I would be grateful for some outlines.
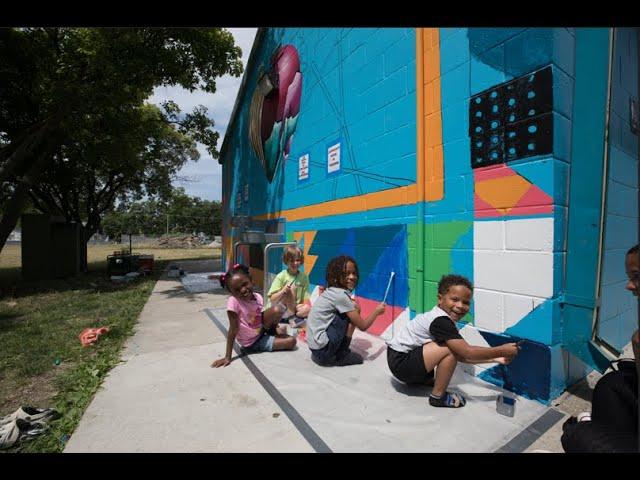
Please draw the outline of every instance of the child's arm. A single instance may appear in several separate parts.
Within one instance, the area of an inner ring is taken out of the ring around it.
[[[238,317],[237,313],[232,311],[227,311],[228,316],[229,320],[229,330],[227,336],[227,341],[225,357],[217,360],[212,363],[211,366],[216,368],[222,366],[228,366],[231,362],[233,349],[233,345],[239,328]]]
[[[272,303],[276,303],[290,290],[290,286],[288,285],[284,285],[283,287],[275,292],[270,294],[269,298]]]
[[[366,319],[362,319],[359,308],[345,313],[349,319],[350,322],[362,331],[366,330],[371,326],[378,316],[383,314],[385,311],[386,303],[380,303],[370,314]]]
[[[469,345],[464,339],[451,339],[446,341],[446,345],[458,361],[465,363],[480,363],[494,361],[501,363],[500,358],[504,356],[504,360],[509,362],[518,354],[518,347],[516,343],[508,343],[494,347],[482,347]]]

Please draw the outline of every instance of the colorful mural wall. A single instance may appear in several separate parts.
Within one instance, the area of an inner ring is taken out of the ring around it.
[[[580,352],[590,339],[570,332],[592,330],[582,319],[579,328],[565,327],[566,284],[565,265],[572,262],[568,216],[595,209],[596,197],[571,203],[570,186],[592,174],[574,164],[571,147],[585,135],[579,122],[574,125],[575,112],[589,103],[580,90],[591,74],[581,58],[609,48],[608,29],[535,28],[319,29],[260,29],[222,150],[225,253],[227,264],[243,228],[234,225],[239,217],[249,217],[255,226],[277,220],[284,223],[283,240],[297,241],[305,251],[305,267],[315,291],[324,283],[325,267],[331,257],[346,253],[357,259],[362,277],[356,292],[366,312],[382,299],[391,271],[395,272],[387,313],[369,331],[388,339],[395,326],[434,306],[440,276],[454,272],[469,277],[475,285],[473,308],[461,328],[461,334],[473,344],[492,345],[524,338],[523,352],[507,370],[511,385],[521,394],[547,403],[596,364]],[[637,203],[630,200],[637,192],[637,140],[612,116],[611,131],[620,131],[610,142],[609,199],[605,217],[608,225],[637,217]],[[603,257],[603,331],[625,332],[634,313],[630,299],[616,304],[625,269],[619,261],[620,251],[638,240],[631,234],[618,238],[609,234]],[[637,94],[637,37],[620,31],[624,37],[613,50],[626,67],[612,86],[616,114],[628,122],[628,98]],[[498,385],[505,381],[496,369],[467,365],[466,370]],[[593,298],[582,307],[585,318],[596,304]],[[590,67],[606,78],[606,67]],[[606,86],[590,94],[607,96]],[[604,126],[605,114],[591,115]],[[616,333],[614,342],[624,342],[624,334]],[[264,115],[269,101],[275,114]],[[281,268],[275,255],[272,269]],[[272,72],[282,72],[278,84]],[[595,285],[596,269],[590,274]]]

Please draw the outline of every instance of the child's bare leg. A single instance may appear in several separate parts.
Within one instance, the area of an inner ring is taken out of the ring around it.
[[[277,307],[273,306],[263,312],[262,320],[263,326],[266,330],[270,329],[272,327],[277,326],[282,317],[283,312],[281,312]]]
[[[286,335],[288,336],[277,336],[274,339],[273,350],[291,350],[295,347],[296,343],[296,339],[294,337]]]
[[[457,361],[447,346],[440,346],[433,341],[424,345],[422,350],[425,366],[428,371],[432,371],[437,366],[434,386],[432,392],[433,395],[440,396],[445,392],[457,365]]]
[[[291,313],[295,314],[296,310],[296,304],[295,287],[292,286],[287,293],[283,296],[281,301],[285,304],[287,308]]]

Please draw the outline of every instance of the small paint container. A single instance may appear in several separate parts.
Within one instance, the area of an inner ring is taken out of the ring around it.
[[[514,417],[515,413],[515,409],[516,399],[512,397],[502,394],[497,397],[496,404],[497,412],[502,415],[509,417]]]

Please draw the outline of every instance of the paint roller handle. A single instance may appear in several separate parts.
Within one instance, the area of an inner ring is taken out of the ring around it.
[[[389,278],[385,293],[383,298],[382,303],[386,303],[386,301],[389,291],[392,281],[395,275],[395,273],[396,272],[392,271]]]

